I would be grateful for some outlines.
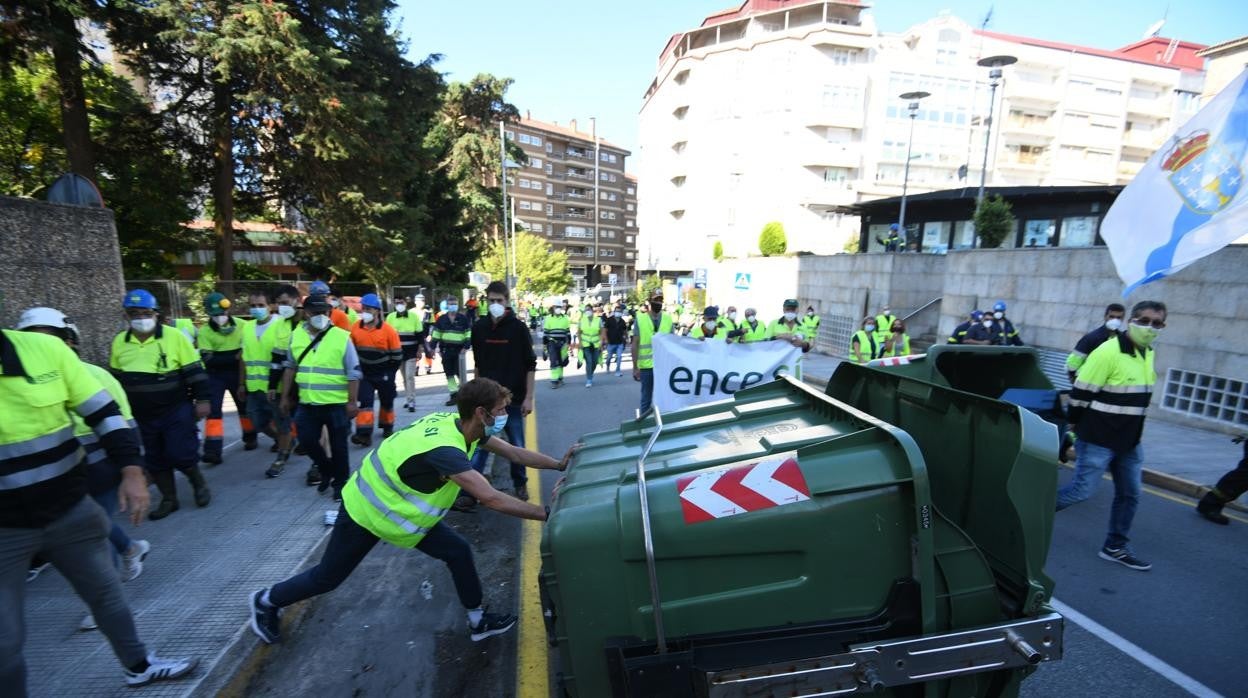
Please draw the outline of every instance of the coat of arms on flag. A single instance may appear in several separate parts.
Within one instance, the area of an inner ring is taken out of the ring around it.
[[[1209,131],[1202,130],[1193,132],[1182,138],[1166,155],[1161,167],[1170,172],[1169,181],[1184,202],[1193,212],[1204,215],[1212,215],[1229,205],[1242,187],[1243,173],[1237,160],[1217,142],[1211,142]]]

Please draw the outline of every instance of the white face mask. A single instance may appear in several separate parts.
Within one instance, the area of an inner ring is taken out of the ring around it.
[[[340,301],[336,299],[331,299],[333,300],[328,301],[332,308],[338,308],[340,305]]]
[[[704,320],[704,326],[706,330],[713,330],[717,325],[717,320]]]
[[[746,315],[746,319],[747,321],[752,323],[756,321],[756,316],[754,315]]]
[[[1105,323],[1105,328],[1111,331],[1116,332],[1120,330],[1123,324],[1122,319],[1118,318],[1110,318]]]
[[[130,321],[130,325],[133,331],[143,334],[147,334],[153,332],[156,327],[156,322],[155,318],[135,318]]]
[[[990,320],[983,320],[982,325],[986,328],[990,328],[993,326],[993,322]]]
[[[790,311],[783,314],[785,320],[790,321],[795,320],[796,316],[795,312]]]
[[[224,326],[229,323],[230,319],[228,315],[217,315],[211,317],[212,322],[219,326]]]
[[[395,305],[395,311],[398,313],[404,313],[406,310],[406,305],[401,303]]]
[[[1001,319],[1004,317],[1004,313],[1000,311],[997,311],[993,313],[993,317],[997,319]]]
[[[364,325],[373,322],[375,315],[370,312],[360,312],[360,319]]]
[[[318,331],[326,329],[331,323],[331,321],[328,315],[316,315],[309,318],[309,324]]]
[[[623,314],[623,313],[617,311],[617,312],[612,313],[615,318],[622,318]]]
[[[495,318],[499,318],[503,316],[505,312],[505,305],[498,303],[491,303],[488,307],[488,311],[491,316]]]
[[[277,311],[279,316],[284,319],[288,319],[294,316],[296,311],[292,305],[280,304],[277,307]]]
[[[738,314],[734,311],[730,311],[727,315],[728,319],[732,321],[736,321]]]
[[[562,308],[555,308],[554,313],[556,315],[563,315],[564,312]]]

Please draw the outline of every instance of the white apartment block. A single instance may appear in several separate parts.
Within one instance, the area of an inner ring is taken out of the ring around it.
[[[909,193],[978,186],[988,134],[987,185],[1124,185],[1172,132],[1198,109],[1204,75],[1197,45],[1154,37],[1111,51],[978,30],[956,17],[941,15],[899,34],[880,34],[864,5],[851,1],[747,0],[738,8],[707,17],[699,27],[670,37],[640,112],[641,177],[648,183],[639,211],[639,269],[688,270],[709,263],[716,240],[730,257],[757,254],[757,238],[765,222],[783,222],[790,252],[837,253],[858,234],[859,225],[850,208],[857,202],[902,195],[905,160],[910,151]],[[975,64],[980,57],[1012,55],[1018,62],[1004,69],[989,125],[989,70]],[[907,104],[898,95],[915,90],[930,92],[916,113],[912,145]]]

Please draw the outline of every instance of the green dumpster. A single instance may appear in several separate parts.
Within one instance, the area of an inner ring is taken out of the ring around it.
[[[1056,475],[1045,449],[1054,428],[1018,406],[871,368],[842,364],[823,394],[788,378],[738,392],[733,399],[624,423],[616,430],[589,434],[557,492],[542,542],[541,593],[550,641],[557,647],[560,689],[568,696],[799,696],[878,692],[898,696],[1013,696],[1034,664],[1061,658],[1063,619],[1045,606],[1053,585],[1041,570],[1050,542]]]

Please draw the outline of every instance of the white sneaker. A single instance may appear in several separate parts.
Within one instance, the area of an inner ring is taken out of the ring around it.
[[[197,660],[189,657],[173,659],[165,659],[149,653],[147,657],[148,667],[145,671],[135,673],[126,668],[125,673],[125,682],[131,686],[140,686],[154,681],[180,678],[193,670],[197,664]]]
[[[136,578],[142,573],[143,563],[151,548],[150,543],[145,540],[133,540],[130,549],[122,557],[122,569],[121,573],[122,581],[127,582]]]
[[[616,372],[615,375],[617,377],[622,377],[623,374],[620,372]]]
[[[81,631],[88,631],[97,629],[98,625],[95,620],[93,614],[87,614],[81,622],[79,628]]]
[[[326,510],[324,513],[324,525],[329,526],[335,526],[339,512],[339,510],[335,509],[333,510]]]

